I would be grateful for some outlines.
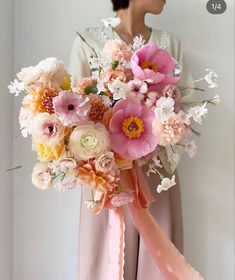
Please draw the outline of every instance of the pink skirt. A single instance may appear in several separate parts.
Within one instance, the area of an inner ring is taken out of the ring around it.
[[[108,250],[108,219],[109,211],[104,210],[98,215],[91,213],[83,202],[90,199],[90,192],[85,189],[82,193],[81,200],[79,236],[78,269],[78,280],[112,280],[107,278]],[[181,206],[180,187],[178,175],[176,171],[176,185],[166,192],[159,194],[155,191],[160,181],[159,177],[153,173],[150,178],[145,177],[156,200],[150,207],[150,211],[159,224],[181,253],[183,249],[182,211]],[[134,225],[127,205],[124,207],[125,219],[125,253],[124,280],[164,280],[158,268],[154,263],[148,253],[143,242]]]

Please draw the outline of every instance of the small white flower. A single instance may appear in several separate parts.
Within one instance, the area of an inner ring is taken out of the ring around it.
[[[163,180],[162,180],[160,185],[158,185],[157,190],[158,193],[161,193],[162,191],[166,191],[173,186],[176,185],[175,179],[175,175],[173,175],[171,179],[167,178],[163,178]]]
[[[207,83],[208,83],[210,88],[214,88],[219,86],[217,85],[216,81],[218,76],[214,70],[213,69],[209,69],[209,68],[205,70],[209,73],[207,75],[206,73],[205,79]]]
[[[157,169],[157,165],[156,167],[155,163],[150,163],[148,166],[148,171],[146,173],[147,177],[150,177],[151,172],[152,173],[156,174],[158,170]]]
[[[208,111],[208,109],[206,108],[207,102],[206,102],[201,105],[197,105],[199,106],[192,107],[188,110],[188,114],[194,119],[194,121],[200,124],[201,124],[202,120],[201,119],[203,116],[204,118]]]
[[[138,35],[140,36],[135,36],[133,40],[133,45],[131,45],[132,49],[135,51],[139,49],[144,46],[145,42],[145,41],[142,35]]]
[[[25,90],[25,86],[24,82],[20,82],[18,79],[14,79],[14,81],[9,84],[8,87],[10,93],[15,95],[16,96],[17,96],[22,92]]]
[[[184,148],[185,150],[188,154],[190,158],[193,158],[196,154],[198,146],[196,144],[195,140],[189,141],[188,140],[184,142],[184,146],[185,146]]]
[[[162,165],[160,160],[159,160],[157,155],[155,155],[155,157],[154,155],[152,159],[156,166],[157,167],[162,168]]]
[[[220,96],[219,95],[215,95],[211,98],[210,103],[212,103],[216,105],[220,103]]]
[[[187,124],[185,125],[190,125],[191,121],[190,120],[191,115],[190,115],[186,113],[182,110],[177,114],[182,123]]]
[[[105,27],[108,28],[110,27],[113,28],[117,27],[121,22],[121,18],[119,17],[115,17],[113,18],[109,18],[103,19],[101,20]]]
[[[127,87],[127,85],[119,80],[119,78],[117,78],[113,83],[109,84],[108,83],[108,88],[113,95],[113,99],[116,100],[122,99],[126,99]]]
[[[181,73],[182,71],[182,67],[177,60],[173,58],[174,62],[176,63],[173,70],[174,71],[174,75],[177,75]]]
[[[141,93],[143,94],[147,92],[148,91],[148,87],[146,82],[136,79],[133,80],[131,80],[128,84],[128,88],[129,86],[130,91],[137,93]]]
[[[155,114],[161,122],[168,120],[174,111],[174,99],[173,99],[170,97],[162,97],[157,101],[156,105]]]

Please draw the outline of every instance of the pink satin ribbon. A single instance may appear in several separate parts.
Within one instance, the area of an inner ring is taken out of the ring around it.
[[[160,227],[149,211],[148,208],[151,203],[154,199],[146,182],[141,168],[135,164],[131,170],[125,170],[121,171],[121,184],[124,188],[128,188],[135,191],[135,198],[134,202],[130,203],[129,206],[133,219],[135,225],[142,238],[149,253],[160,270],[166,280],[202,280],[203,278],[194,268],[187,263],[183,255],[182,256]],[[110,279],[115,280],[123,280],[124,260],[124,219],[122,207],[115,209],[110,209],[110,221],[111,228],[110,233],[110,244],[112,244],[109,249],[111,254],[110,265]]]

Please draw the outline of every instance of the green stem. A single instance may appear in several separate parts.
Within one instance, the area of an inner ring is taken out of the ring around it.
[[[198,131],[194,130],[191,126],[190,128],[190,129],[195,135],[200,136],[201,135]]]
[[[78,32],[76,32],[76,33],[87,46],[93,51],[96,58],[98,58],[98,55],[94,48],[90,45],[82,35]]]
[[[24,166],[20,165],[15,167],[14,167],[6,170],[6,172],[14,171],[15,170],[19,169],[23,167]]]

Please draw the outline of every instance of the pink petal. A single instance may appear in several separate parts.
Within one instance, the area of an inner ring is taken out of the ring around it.
[[[121,130],[121,125],[124,118],[124,111],[122,110],[118,110],[112,117],[111,122],[110,120],[109,128],[111,132],[120,132]]]
[[[171,57],[167,51],[160,49],[159,49],[156,56],[153,61],[154,62],[157,64],[158,70],[160,72],[166,75],[170,73],[172,71],[175,64],[174,60]]]
[[[125,154],[127,150],[127,145],[126,145],[129,139],[126,137],[121,133],[112,133],[110,137],[111,147],[114,151],[121,155]]]

